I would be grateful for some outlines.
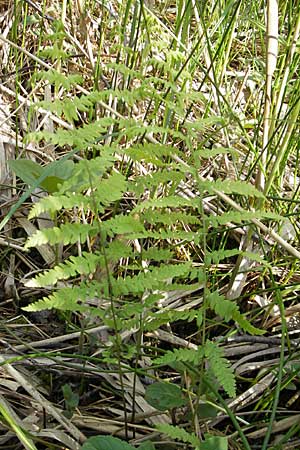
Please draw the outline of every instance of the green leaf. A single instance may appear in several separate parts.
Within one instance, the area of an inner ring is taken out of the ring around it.
[[[206,418],[210,418],[218,416],[217,415],[218,411],[213,405],[205,403],[200,403],[197,409],[197,413],[198,417],[202,419]]]
[[[132,446],[127,443],[126,442],[114,437],[110,436],[95,436],[90,438],[83,444],[82,449],[83,450],[136,450]]]
[[[78,406],[79,402],[79,396],[77,393],[73,392],[71,386],[68,384],[66,384],[62,386],[62,391],[63,393],[66,406],[67,409],[72,411]]]
[[[71,176],[74,167],[74,163],[68,160],[60,162],[55,161],[45,166],[41,166],[35,162],[30,160],[24,159],[18,160],[10,160],[9,163],[10,168],[13,170],[20,179],[30,186],[35,185],[39,177],[47,170],[49,174],[39,185],[42,188],[49,193],[57,192],[58,188],[58,184],[61,184],[67,179]]]
[[[158,410],[163,411],[174,408],[182,406],[186,404],[186,400],[182,398],[182,392],[180,388],[175,384],[163,383],[155,383],[148,386],[146,390],[145,398],[149,404]]]
[[[42,172],[42,167],[33,161],[24,159],[19,159],[21,160],[12,160],[8,161],[9,166],[22,181],[29,185],[33,185],[40,176],[41,176]]]
[[[200,450],[228,450],[228,440],[226,437],[218,436],[209,436],[205,435],[205,441],[201,443],[199,447],[197,448]]]

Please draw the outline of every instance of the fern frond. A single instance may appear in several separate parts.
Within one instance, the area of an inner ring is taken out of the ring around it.
[[[74,96],[73,98],[56,99],[50,102],[45,100],[38,102],[35,106],[45,109],[46,111],[50,111],[60,117],[66,118],[72,124],[74,120],[78,120],[78,113],[79,111],[83,112],[87,112],[94,105],[88,98],[88,96],[83,95],[79,97]]]
[[[141,122],[140,123],[132,119],[123,119],[119,120],[120,132],[120,138],[127,137],[130,139],[139,136],[149,133],[163,135],[167,133],[173,137],[182,141],[187,142],[188,138],[182,132],[178,131],[165,127],[154,125],[149,126]]]
[[[237,249],[232,249],[228,250],[220,249],[220,250],[209,252],[207,252],[205,256],[205,260],[207,264],[218,264],[221,260],[232,257],[233,256],[241,254],[241,251]]]
[[[173,225],[174,226],[179,222],[186,224],[195,224],[200,225],[201,221],[196,217],[190,214],[186,213],[170,211],[165,213],[165,212],[147,210],[147,211],[143,212],[142,217],[145,221],[151,224],[155,224],[162,223],[169,226]]]
[[[89,308],[85,306],[78,304],[79,299],[76,299],[75,294],[72,289],[66,288],[57,291],[53,294],[29,305],[23,308],[25,311],[32,312],[42,311],[50,309],[56,309],[64,311],[88,312]]]
[[[88,210],[92,210],[96,214],[104,211],[103,206],[106,206],[120,199],[127,186],[127,183],[124,177],[118,173],[113,173],[109,178],[95,181],[95,189],[88,195],[84,195],[79,193],[67,192],[63,195],[61,195],[60,191],[50,196],[42,198],[38,203],[34,205],[29,214],[29,219],[38,216],[44,212],[52,213],[59,211],[64,208],[69,209],[76,207],[82,207]],[[73,185],[72,184],[73,177],[62,186],[62,190],[65,191],[67,186]],[[89,173],[86,169],[85,172],[84,188],[88,184],[86,178],[88,178]],[[76,182],[76,177],[74,177],[74,182]],[[81,190],[84,186],[80,186]],[[94,210],[96,206],[96,212]]]
[[[112,69],[117,72],[122,74],[127,77],[139,79],[143,78],[143,77],[140,71],[135,70],[127,65],[119,62],[108,62],[106,65],[107,68]],[[124,47],[122,47],[122,52],[124,49]]]
[[[202,131],[209,127],[216,125],[223,126],[225,125],[225,121],[223,117],[219,116],[212,116],[210,117],[202,118],[192,122],[186,122],[185,126],[188,130],[188,134],[192,135],[197,137],[197,134]]]
[[[175,349],[172,351],[167,351],[164,355],[154,359],[152,364],[165,365],[169,365],[175,362],[184,362],[191,363],[198,367],[205,355],[203,348],[199,346],[197,350],[193,349],[189,349],[185,348]]]
[[[198,150],[194,151],[193,157],[197,162],[197,158],[201,158],[206,159],[212,158],[221,154],[226,154],[228,153],[236,155],[238,152],[233,148],[220,147],[216,147],[211,149],[202,148]]]
[[[271,212],[263,211],[245,211],[241,212],[235,211],[231,211],[221,214],[217,216],[213,215],[208,216],[209,223],[213,226],[225,225],[229,222],[242,223],[246,221],[250,221],[254,219],[266,218],[279,221],[283,219],[283,217]]]
[[[233,193],[248,197],[253,196],[253,197],[264,198],[263,193],[249,183],[241,181],[221,180],[210,181],[206,180],[200,180],[198,183],[199,189],[204,192],[205,191],[212,194],[217,190],[227,194],[231,194]]]
[[[227,322],[231,320],[235,320],[240,326],[243,330],[251,334],[257,335],[261,335],[266,332],[255,327],[241,314],[237,305],[233,300],[227,300],[224,296],[219,294],[217,291],[207,293],[207,300],[210,306],[215,312],[218,315],[222,318]]]
[[[96,142],[101,134],[106,132],[108,127],[114,123],[114,120],[111,118],[102,118],[97,121],[90,124],[85,125],[80,128],[69,130],[58,129],[54,133],[47,131],[42,131],[29,133],[26,138],[27,141],[31,141],[38,142],[45,140],[55,145],[62,146],[68,145],[76,148],[85,149],[92,144]]]
[[[139,239],[148,238],[158,240],[169,240],[175,244],[173,245],[178,245],[178,241],[181,241],[181,243],[190,242],[194,242],[195,244],[199,244],[202,235],[201,231],[194,232],[171,230],[149,231],[147,230],[143,233],[135,233],[129,236],[132,239]]]
[[[240,311],[239,310],[237,305],[234,301],[230,300],[227,300],[224,296],[219,294],[216,290],[212,292],[208,292],[206,297],[209,305],[215,312],[218,315],[227,322],[233,319],[233,314]]]
[[[176,156],[179,150],[174,147],[161,144],[144,143],[146,144],[134,145],[124,151],[133,161],[137,161],[139,162],[143,161],[156,164],[160,164],[165,165],[162,159],[164,158],[168,158],[175,154]],[[169,168],[169,162],[168,165]]]
[[[67,287],[59,289],[52,294],[23,308],[26,311],[32,312],[41,311],[49,309],[56,309],[64,311],[85,312],[92,316],[104,317],[105,311],[100,308],[93,308],[85,304],[86,301],[90,299],[97,299],[103,291],[106,296],[105,289],[107,292],[107,282],[99,283],[101,282],[92,281],[88,283],[83,282],[78,286],[72,286],[72,288]],[[101,302],[99,298],[99,305]]]
[[[35,234],[28,238],[28,240],[25,245],[25,249],[32,247],[40,246],[48,243],[53,245],[56,244],[61,243],[65,245],[77,243],[78,241],[82,243],[86,241],[88,236],[92,237],[97,235],[99,230],[98,226],[92,226],[87,224],[73,223],[72,224],[68,223],[69,224],[62,224],[60,227],[46,228],[42,230],[38,230]]]
[[[143,250],[141,255],[140,255],[143,260],[158,261],[165,261],[170,260],[173,256],[173,252],[169,249],[162,249],[153,247],[146,250]]]
[[[266,331],[264,330],[259,329],[255,327],[238,311],[233,313],[233,320],[235,320],[240,327],[247,333],[251,334],[252,335],[262,335],[266,333]]]
[[[191,267],[189,263],[184,263],[176,265],[163,265],[159,267],[150,268],[147,272],[140,272],[135,276],[111,280],[111,285],[114,297],[118,297],[122,295],[143,293],[146,289],[153,290],[163,290],[165,287],[166,281],[178,277],[183,277],[187,278],[191,270]]]
[[[126,216],[121,214],[106,221],[101,224],[101,228],[110,235],[117,234],[123,235],[128,234],[132,235],[136,233],[144,233],[144,226],[136,219],[132,216]]]
[[[177,321],[183,320],[189,322],[195,319],[198,315],[198,311],[193,310],[189,311],[178,311],[169,309],[171,310],[150,312],[148,313],[145,321],[144,330],[147,331],[152,331],[156,330],[163,325],[169,323],[173,323]]]
[[[87,112],[94,104],[89,100],[88,96],[83,95],[79,97],[75,96],[71,99],[70,98],[60,99],[56,99],[52,101],[41,101],[36,104],[37,107],[40,107],[46,110],[56,114],[60,117],[64,116],[69,122],[73,123],[73,121],[78,119],[78,112]]]
[[[40,70],[42,71],[35,71],[35,72],[32,78],[33,81],[42,80],[47,80],[51,84],[58,86],[62,86],[65,90],[69,91],[72,86],[78,84],[82,84],[82,77],[78,74],[74,74],[66,75],[55,70],[51,69],[46,71]],[[65,52],[61,55],[64,56]]]
[[[60,194],[63,194],[67,192],[82,192],[89,188],[98,186],[105,174],[105,179],[107,179],[106,172],[113,167],[115,160],[113,153],[116,149],[112,146],[110,148],[102,147],[101,148],[102,155],[91,160],[82,160],[74,165],[72,176],[61,185],[59,191]],[[115,180],[118,182],[120,180]]]
[[[66,261],[55,266],[54,268],[44,272],[44,273],[37,276],[33,279],[26,282],[25,285],[28,287],[36,287],[53,286],[60,280],[66,280],[77,275],[86,275],[93,274],[98,266],[104,266],[104,257],[97,252],[93,253],[82,252],[82,256],[72,256]]]
[[[161,172],[158,171],[152,174],[146,175],[143,177],[138,178],[140,179],[135,180],[134,187],[135,185],[135,191],[139,194],[143,193],[145,189],[150,189],[154,187],[157,189],[160,184],[172,184],[173,191],[179,184],[182,180],[183,174],[175,170],[169,170]]]
[[[182,428],[177,427],[179,426],[174,426],[167,424],[157,424],[156,427],[160,432],[165,434],[171,437],[171,438],[179,440],[179,441],[188,443],[194,446],[194,448],[199,448],[201,444],[201,443],[198,437],[193,433],[189,433]]]
[[[198,199],[188,199],[173,195],[174,196],[163,197],[161,198],[151,199],[137,205],[133,210],[133,212],[137,212],[152,208],[176,208],[188,206],[191,207],[196,207],[200,204]]]
[[[83,208],[87,210],[94,210],[94,206],[95,204],[94,199],[89,196],[85,196],[81,194],[77,194],[67,193],[67,195],[60,195],[56,193],[50,196],[42,198],[40,202],[34,205],[28,216],[29,220],[35,217],[38,217],[41,213],[46,212],[52,214],[63,209],[72,209],[76,207]],[[98,202],[97,208],[97,212],[104,212],[104,208]]]
[[[236,384],[234,375],[229,363],[224,357],[222,349],[212,342],[208,340],[205,344],[205,355],[210,363],[211,370],[221,385],[230,397],[235,397],[236,393]]]

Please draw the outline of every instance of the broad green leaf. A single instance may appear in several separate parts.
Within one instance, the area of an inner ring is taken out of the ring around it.
[[[53,162],[45,166],[41,166],[35,162],[30,160],[24,159],[19,160],[10,160],[9,163],[10,168],[13,170],[20,179],[30,186],[35,185],[39,177],[47,170],[48,170],[49,175],[41,182],[39,186],[49,193],[57,192],[58,188],[58,184],[62,183],[71,176],[75,164],[71,161]]]
[[[186,400],[182,396],[182,392],[180,388],[175,384],[163,383],[155,383],[148,386],[146,390],[145,398],[149,404],[158,410],[163,411],[174,408],[182,406],[186,404]]]
[[[127,443],[126,442],[119,439],[111,436],[95,436],[90,438],[83,444],[82,449],[83,450],[136,450],[132,446]]]
[[[36,181],[41,175],[43,170],[42,167],[35,162],[30,160],[25,159],[22,159],[18,160],[12,160],[8,161],[9,166],[22,181],[29,185],[33,185]]]
[[[205,418],[209,418],[216,417],[218,411],[213,405],[205,403],[200,403],[197,409],[197,413],[198,417],[202,419]]]
[[[197,450],[228,450],[228,440],[226,437],[218,436],[209,436],[208,438],[207,434],[205,437],[205,441],[201,443]]]

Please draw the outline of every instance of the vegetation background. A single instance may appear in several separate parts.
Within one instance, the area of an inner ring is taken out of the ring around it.
[[[299,107],[299,60],[300,0],[210,0],[145,1],[120,0],[0,1],[1,44],[0,103],[1,263],[0,448],[95,450],[215,449],[300,449],[299,356]]]

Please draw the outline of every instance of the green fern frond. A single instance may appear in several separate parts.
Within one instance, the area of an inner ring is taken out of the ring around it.
[[[170,260],[173,256],[173,252],[169,249],[162,249],[153,247],[146,250],[143,250],[140,256],[143,260],[158,261],[165,261]]]
[[[134,208],[133,212],[137,212],[152,208],[172,208],[187,207],[185,206],[192,207],[196,207],[200,204],[198,199],[189,199],[183,198],[175,195],[171,196],[161,198],[151,199],[139,204]]]
[[[114,218],[109,219],[101,224],[101,228],[110,235],[117,234],[123,235],[128,234],[143,233],[144,229],[143,225],[136,219],[132,216],[125,216],[121,214]]]
[[[29,305],[23,308],[25,311],[32,312],[45,311],[43,310],[56,309],[66,311],[88,312],[89,310],[88,306],[79,305],[77,300],[75,296],[76,294],[72,289],[64,288],[57,291],[53,294]]]
[[[255,327],[238,311],[237,311],[233,313],[233,320],[235,320],[240,327],[247,333],[251,334],[252,335],[262,335],[266,333],[266,331],[264,330],[259,329]]]
[[[221,295],[216,291],[212,291],[214,292],[208,292],[206,297],[209,305],[215,312],[218,315],[227,322],[233,319],[233,314],[237,312],[239,312],[238,307],[234,301],[228,300],[222,295]]]
[[[241,254],[241,251],[237,249],[232,249],[228,250],[220,249],[220,250],[209,252],[207,252],[205,256],[205,260],[207,264],[218,264],[221,260],[225,259]]]
[[[235,397],[236,393],[236,384],[234,375],[229,363],[224,357],[222,349],[220,348],[214,343],[208,340],[205,344],[205,355],[208,359],[212,371],[215,376],[220,384],[224,389],[230,397]]]
[[[198,367],[205,355],[203,347],[198,347],[198,349],[189,349],[185,348],[175,349],[171,351],[167,351],[164,355],[154,359],[152,364],[165,365],[169,365],[175,362],[183,362],[190,363]]]
[[[237,322],[243,330],[251,334],[256,335],[261,335],[266,332],[257,328],[252,325],[240,312],[236,303],[232,300],[227,300],[224,296],[219,294],[217,291],[207,293],[207,300],[210,306],[215,312],[218,315],[222,318],[227,322],[233,320]]]
[[[253,219],[257,219],[266,218],[274,220],[282,220],[283,218],[277,214],[265,211],[245,211],[241,212],[235,211],[231,211],[224,213],[217,216],[213,215],[208,216],[209,223],[213,226],[225,225],[230,222],[241,223],[252,220]]]
[[[112,147],[108,148],[101,148],[102,152],[101,156],[90,160],[83,160],[74,165],[72,176],[62,184],[59,190],[60,193],[72,192],[82,192],[89,188],[98,187],[100,182],[102,182],[103,177],[108,178],[107,171],[111,169],[115,161],[115,157],[111,154],[115,149]],[[114,182],[122,183],[124,179],[122,176],[122,180],[117,178]],[[125,184],[122,189],[121,193],[125,187]],[[116,173],[112,173],[111,177]]]
[[[157,424],[156,427],[160,432],[165,434],[169,436],[173,439],[176,439],[182,442],[188,443],[194,446],[194,448],[199,448],[201,444],[201,443],[198,437],[193,433],[189,433],[182,428],[177,427],[179,426],[174,426],[167,424]]]
[[[213,116],[204,118],[191,122],[186,122],[185,125],[188,130],[188,134],[191,136],[198,136],[198,133],[204,130],[208,127],[215,126],[215,125],[224,126],[225,125],[225,121],[223,117],[219,116]]]
[[[193,242],[198,245],[200,241],[203,232],[201,231],[194,232],[171,230],[149,231],[147,230],[142,233],[135,233],[129,236],[132,239],[141,239],[146,238],[158,240],[168,240],[175,243],[173,245],[177,245],[179,240],[182,243],[189,242]]]
[[[152,331],[156,330],[163,325],[169,323],[173,323],[181,320],[189,322],[195,319],[198,315],[198,311],[193,310],[189,311],[178,311],[169,309],[170,310],[150,312],[147,315],[144,327],[144,331]]]
[[[255,261],[262,265],[266,267],[271,268],[271,264],[267,261],[261,256],[258,254],[257,253],[244,251],[243,253],[242,251],[242,255],[247,258],[251,260]]]
[[[143,293],[146,289],[153,290],[163,290],[167,280],[172,280],[177,277],[183,277],[187,278],[191,270],[191,266],[189,262],[176,265],[164,265],[157,267],[149,268],[148,272],[140,272],[135,276],[111,280],[111,285],[114,297],[118,297],[122,295]]]
[[[104,301],[100,299],[102,296],[106,298],[107,290],[107,282],[105,281],[101,282],[92,281],[88,283],[83,282],[78,286],[72,286],[72,288],[68,287],[59,289],[52,294],[23,308],[25,311],[34,312],[50,309],[56,309],[64,311],[85,312],[92,316],[104,317],[106,311],[99,308],[93,308],[84,304],[90,299],[99,299],[99,305]]]
[[[154,76],[148,76],[144,81],[145,86],[148,87],[149,93],[152,93],[152,95],[156,95],[156,91],[153,92],[153,87],[150,85],[155,85],[155,84],[159,85],[175,95],[176,96],[184,96],[186,99],[186,93],[184,92],[178,91],[178,86],[173,82],[168,79],[161,78]]]
[[[202,148],[194,152],[193,156],[196,162],[198,158],[200,158],[207,159],[212,158],[221,154],[225,154],[229,153],[232,154],[237,155],[238,152],[233,148],[220,147],[216,147],[211,149]]]
[[[119,100],[125,102],[129,106],[133,106],[137,102],[145,99],[148,95],[144,85],[142,85],[137,87],[133,90],[127,89],[108,89],[101,91],[93,91],[86,95],[82,95],[79,97],[77,97],[78,101],[78,104],[83,103],[87,105],[93,105],[98,102],[103,101],[108,101],[112,97]]]
[[[73,123],[73,121],[78,119],[78,112],[86,112],[94,105],[88,98],[88,96],[83,96],[83,95],[79,97],[75,96],[71,99],[70,98],[60,99],[56,99],[53,101],[43,101],[39,102],[34,106],[40,107],[46,110],[56,114],[60,117],[64,116],[69,122]]]
[[[82,256],[72,256],[67,260],[57,265],[52,269],[46,271],[25,283],[26,287],[36,287],[53,286],[60,280],[65,280],[78,275],[88,275],[93,274],[98,267],[106,269],[106,262],[113,263],[125,257],[129,258],[135,256],[134,251],[127,245],[119,240],[114,240],[105,250],[105,259],[102,252],[95,250],[93,253],[89,252],[82,252]],[[149,249],[149,252],[145,252],[145,257],[149,253],[150,258],[157,261],[165,259],[172,254],[167,250]]]
[[[154,187],[157,189],[160,184],[172,184],[172,189],[174,190],[182,180],[183,174],[175,170],[167,170],[169,171],[157,172],[153,173],[140,178],[135,181],[135,191],[139,194],[143,193],[145,189],[150,189]]]
[[[154,211],[148,210],[142,213],[142,219],[152,225],[156,224],[161,223],[168,226],[175,226],[180,222],[186,224],[193,224],[200,225],[201,221],[196,217],[192,215],[187,213],[177,212],[170,211],[165,213],[156,210]]]
[[[175,154],[177,155],[179,150],[174,147],[160,144],[146,143],[142,145],[135,145],[125,150],[125,152],[132,160],[140,162],[140,161],[153,162],[151,158],[155,157],[157,161],[162,161],[162,158],[168,158]]]
[[[38,217],[42,212],[47,212],[52,214],[63,209],[71,209],[75,207],[82,207],[86,210],[92,210],[96,214],[105,211],[103,207],[108,205],[115,201],[119,200],[126,189],[127,183],[124,177],[120,174],[115,172],[106,179],[95,181],[95,190],[88,195],[84,195],[79,193],[68,192],[64,195],[59,191],[53,195],[41,199],[38,203],[34,205],[29,214],[29,218]],[[61,186],[61,190],[64,191],[75,183],[81,183],[75,174],[74,179],[73,176]],[[85,184],[78,187],[77,192],[86,187],[92,183],[88,183],[89,173],[87,169],[79,176],[82,177],[85,173],[85,178],[81,182]]]
[[[81,84],[82,82],[82,77],[78,74],[71,74],[67,76],[53,69],[52,70],[44,71],[36,71],[33,76],[32,79],[33,81],[42,80],[46,80],[51,84],[55,85],[56,86],[62,86],[65,90],[69,91],[72,86],[77,84]],[[62,55],[63,57],[65,53],[63,51]]]
[[[67,193],[67,195],[60,195],[59,193],[55,193],[55,194],[44,198],[38,203],[34,205],[28,216],[29,220],[35,217],[38,217],[41,213],[46,212],[52,214],[63,209],[71,209],[76,207],[83,208],[87,210],[94,210],[95,200],[90,196],[86,196],[79,194]],[[104,208],[100,203],[96,204],[98,212],[104,212]]]
[[[140,79],[144,78],[141,72],[134,69],[125,64],[114,62],[107,62],[106,67],[124,75],[124,76],[132,78]],[[124,47],[122,47],[122,52],[124,49]],[[128,49],[129,51],[132,49]]]
[[[104,259],[103,255],[99,254],[98,252],[92,253],[83,252],[81,256],[72,256],[66,261],[57,265],[53,268],[37,276],[33,279],[26,282],[25,285],[28,287],[36,287],[53,286],[60,280],[66,280],[77,275],[86,275],[93,274],[98,266],[104,266]]]
[[[29,133],[26,138],[26,141],[31,141],[38,142],[45,140],[55,145],[62,146],[68,145],[76,148],[85,149],[89,146],[97,141],[101,135],[103,133],[107,132],[107,128],[115,122],[112,118],[102,118],[97,121],[72,130],[68,130],[58,129],[54,133],[47,131],[42,131]]]
[[[198,182],[199,189],[204,192],[205,191],[212,194],[217,190],[227,194],[231,194],[233,193],[248,197],[253,196],[253,197],[264,198],[263,193],[249,183],[241,181],[221,180],[210,181],[206,180],[202,180]]]
[[[141,122],[140,123],[132,119],[123,119],[119,121],[120,133],[120,138],[127,137],[130,139],[132,138],[136,138],[137,136],[141,136],[147,133],[151,133],[161,135],[168,134],[174,138],[182,141],[187,142],[188,138],[182,132],[156,125],[152,125],[150,126],[145,124]]]
[[[98,235],[99,230],[97,226],[92,226],[87,224],[73,223],[72,224],[68,223],[69,224],[63,224],[59,227],[47,228],[38,231],[32,236],[28,240],[25,245],[25,249],[32,247],[40,246],[48,243],[52,245],[61,243],[65,245],[73,244],[79,241],[82,243],[86,241],[88,236],[91,237]]]

